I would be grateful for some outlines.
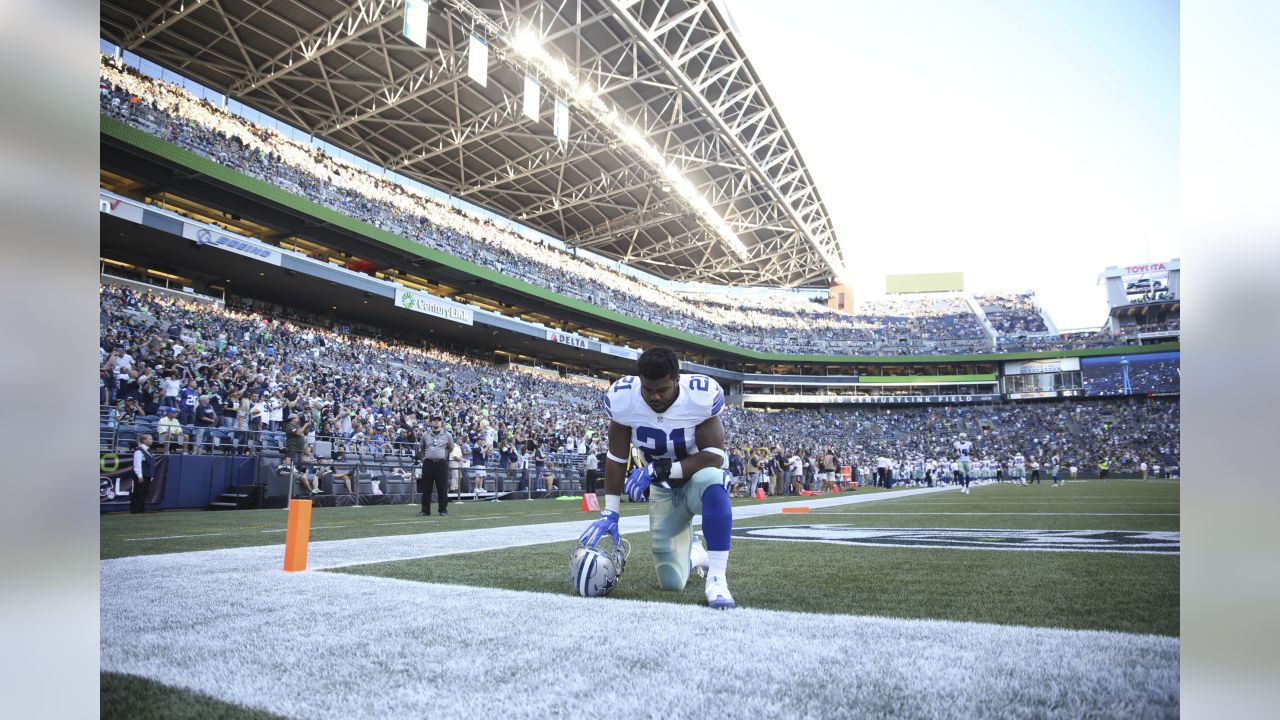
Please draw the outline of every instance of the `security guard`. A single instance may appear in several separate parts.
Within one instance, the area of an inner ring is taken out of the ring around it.
[[[430,418],[431,429],[420,436],[419,451],[423,464],[419,488],[422,494],[422,508],[419,515],[431,516],[430,503],[432,487],[436,490],[438,501],[438,508],[440,516],[447,516],[448,492],[448,456],[454,445],[451,433],[442,429],[442,417],[437,414]]]
[[[150,434],[143,434],[139,438],[133,457],[133,471],[135,475],[130,493],[130,514],[140,514],[145,512],[146,497],[150,492],[154,475],[154,458],[150,450],[153,438]]]

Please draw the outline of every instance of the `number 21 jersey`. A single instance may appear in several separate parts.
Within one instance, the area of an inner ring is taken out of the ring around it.
[[[640,379],[636,376],[626,376],[616,381],[604,394],[603,405],[608,417],[619,424],[630,427],[632,432],[631,442],[634,447],[640,449],[648,461],[663,458],[680,460],[699,451],[695,441],[695,429],[702,422],[721,413],[724,407],[724,392],[715,380],[705,375],[682,373],[679,377],[679,394],[671,406],[661,414],[656,413],[644,401],[641,394]]]

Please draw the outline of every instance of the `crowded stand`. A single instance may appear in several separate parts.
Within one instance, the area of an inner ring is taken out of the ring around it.
[[[255,454],[284,448],[284,427],[291,421],[312,423],[305,439],[308,463],[318,440],[330,444],[335,457],[366,457],[376,463],[395,458],[411,470],[419,436],[429,415],[440,413],[460,442],[459,465],[472,480],[482,468],[496,478],[500,469],[526,480],[543,452],[565,466],[577,480],[593,455],[603,452],[606,419],[598,404],[607,381],[579,376],[558,376],[538,369],[498,365],[429,346],[412,338],[380,338],[326,328],[320,321],[270,306],[232,308],[209,302],[172,298],[105,284],[100,288],[100,402],[122,448],[143,432],[155,432],[162,452]],[[976,458],[1002,464],[1020,452],[1029,462],[1046,462],[1055,454],[1087,468],[1106,460],[1120,473],[1143,463],[1176,469],[1180,450],[1177,399],[1139,397],[1081,402],[899,408],[799,409],[772,411],[727,406],[724,417],[740,491],[752,491],[748,469],[753,463],[776,479],[768,493],[821,487],[824,464],[852,465],[863,480],[878,461],[888,462],[904,479],[950,459],[950,443],[960,431],[974,438]],[[795,487],[789,481],[793,457],[801,470]]]
[[[103,55],[100,65],[100,110],[105,114],[228,167],[405,238],[530,283],[638,319],[753,350],[797,354],[872,355],[961,354],[1007,349],[995,344],[971,306],[958,296],[895,297],[861,304],[855,315],[836,311],[795,296],[778,293],[761,297],[714,297],[662,287],[463,212],[411,188],[373,174],[218,107],[178,86],[151,77]],[[1032,312],[1015,295],[1010,302],[991,301],[1003,326],[1033,325]]]
[[[1044,320],[1042,312],[1032,292],[1010,294],[996,293],[974,295],[975,298],[994,329],[998,337],[1003,337],[1047,333],[1049,329]]]
[[[1056,335],[1001,337],[997,338],[997,352],[1013,352],[1071,350],[1115,347],[1119,345],[1119,336],[1103,330],[1066,333]]]
[[[1121,335],[1142,334],[1176,334],[1180,332],[1180,317],[1175,317],[1165,319],[1131,324],[1121,324],[1119,331]]]
[[[330,443],[334,454],[367,457],[374,461],[411,457],[429,414],[440,413],[478,466],[489,462],[491,454],[504,455],[539,448],[581,454],[587,451],[605,381],[581,377],[555,377],[514,366],[499,370],[482,361],[417,344],[338,332],[299,320],[197,301],[167,298],[103,284],[100,295],[101,329],[101,397],[107,421],[119,430],[117,442],[123,447],[144,432],[155,432],[162,451],[251,455],[285,447],[284,427],[292,420],[311,423],[305,441],[308,448],[320,441]],[[167,419],[176,431],[164,432]]]
[[[896,477],[908,482],[923,481],[927,467],[945,467],[953,460],[952,443],[962,431],[974,442],[974,459],[991,467],[1007,469],[1013,458],[1021,455],[1027,464],[1036,463],[1048,467],[1055,455],[1064,468],[1073,464],[1086,472],[1096,472],[1103,462],[1115,473],[1136,473],[1141,463],[1177,471],[1180,452],[1180,418],[1177,398],[1136,398],[1123,400],[906,408],[865,408],[811,409],[775,411],[729,408],[724,422],[736,447],[743,438],[749,452],[760,449],[782,471],[792,456],[800,457],[803,468],[830,454],[841,465],[851,465],[857,478],[874,478],[876,462],[883,459]]]

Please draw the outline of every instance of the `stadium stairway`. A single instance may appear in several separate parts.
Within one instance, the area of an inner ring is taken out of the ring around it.
[[[236,485],[228,487],[209,504],[208,510],[217,510],[255,509],[262,507],[262,502],[264,486],[260,485]]]

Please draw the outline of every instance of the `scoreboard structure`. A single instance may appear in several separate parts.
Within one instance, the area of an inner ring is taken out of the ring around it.
[[[1176,321],[1180,314],[1180,258],[1170,260],[1109,267],[1098,275],[1098,283],[1105,283],[1109,310],[1109,331],[1114,335],[1134,336],[1141,340],[1167,340],[1170,321]],[[1157,326],[1163,328],[1144,332],[1143,328]]]

